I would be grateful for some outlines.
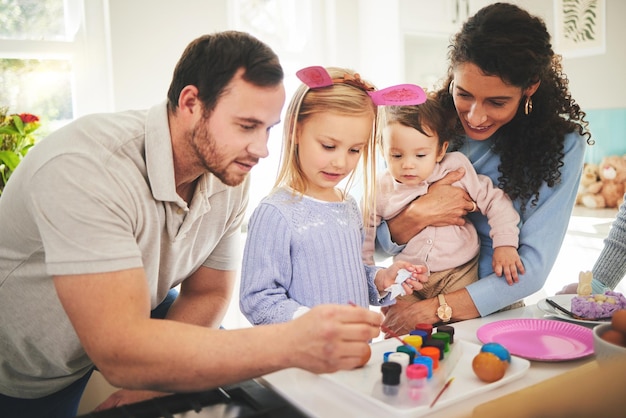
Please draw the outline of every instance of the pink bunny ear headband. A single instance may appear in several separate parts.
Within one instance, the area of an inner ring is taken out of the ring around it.
[[[426,102],[426,94],[422,88],[413,84],[400,84],[376,91],[373,86],[363,81],[358,73],[354,75],[346,74],[341,78],[332,79],[326,69],[321,66],[311,66],[299,70],[296,74],[299,79],[311,89],[319,88],[329,86],[335,83],[344,83],[363,90],[369,95],[375,105],[418,105]]]

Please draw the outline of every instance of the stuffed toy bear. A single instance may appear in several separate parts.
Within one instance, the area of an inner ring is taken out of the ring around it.
[[[581,196],[581,201],[584,206],[590,208],[618,208],[623,201],[626,188],[626,155],[622,156],[610,156],[604,157],[599,165],[599,181],[587,187],[587,192]]]
[[[583,170],[576,198],[576,205],[582,205],[582,197],[587,193],[590,186],[596,183],[600,180],[599,175],[599,168],[597,164],[589,163],[584,163]]]

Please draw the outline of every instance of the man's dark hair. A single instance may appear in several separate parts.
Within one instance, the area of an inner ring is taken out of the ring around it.
[[[190,43],[185,50],[176,66],[168,93],[168,107],[170,111],[175,112],[178,105],[179,96],[183,88],[189,85],[197,86],[199,92],[198,96],[204,105],[206,111],[211,111],[214,107],[225,88],[239,69],[244,68],[243,80],[261,87],[277,85],[282,82],[284,74],[277,55],[270,47],[247,33],[235,31],[225,31],[199,37]]]

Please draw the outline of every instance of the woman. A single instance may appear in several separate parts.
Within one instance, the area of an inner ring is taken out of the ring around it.
[[[479,212],[470,213],[476,206],[463,190],[449,185],[463,176],[461,172],[447,177],[429,188],[429,192],[412,203],[405,211],[380,226],[377,231],[379,248],[390,254],[397,253],[409,239],[428,225],[463,224],[465,214],[475,224],[481,239],[479,281],[464,288],[439,297],[420,301],[403,299],[385,310],[385,325],[400,334],[410,331],[416,323],[435,323],[448,320],[463,320],[487,315],[516,303],[521,306],[523,298],[541,289],[556,258],[566,231],[580,178],[586,144],[592,144],[585,116],[568,92],[568,80],[562,72],[560,57],[552,51],[549,34],[542,20],[511,4],[497,3],[485,7],[468,20],[453,40],[449,50],[449,70],[445,86],[436,96],[457,119],[460,134],[449,149],[464,152],[472,162],[478,173],[486,175],[511,198],[521,217],[519,252],[526,270],[517,284],[509,285],[494,274],[491,262],[493,250],[486,218]]]

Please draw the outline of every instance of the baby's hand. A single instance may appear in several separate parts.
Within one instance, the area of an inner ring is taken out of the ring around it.
[[[519,282],[518,271],[520,275],[525,273],[524,267],[516,248],[509,246],[502,246],[494,249],[492,264],[495,273],[499,278],[504,274],[506,280],[509,285]]]
[[[415,290],[419,290],[423,288],[422,283],[428,281],[428,268],[425,266],[414,265],[404,261],[396,261],[389,267],[385,269],[381,269],[376,276],[376,285],[379,291],[388,290],[393,286],[399,284],[403,290],[397,294],[411,294]]]

